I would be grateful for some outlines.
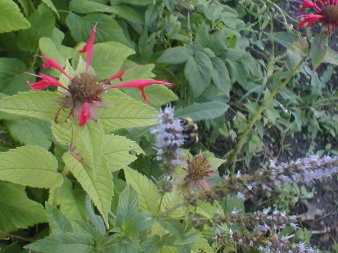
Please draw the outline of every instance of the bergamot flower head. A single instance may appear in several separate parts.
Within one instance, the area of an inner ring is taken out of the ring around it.
[[[60,109],[65,108],[70,108],[71,112],[70,116],[75,117],[79,119],[79,125],[82,126],[86,124],[89,119],[97,120],[97,108],[103,107],[103,99],[101,96],[104,91],[113,88],[123,88],[127,87],[139,89],[144,100],[150,104],[150,100],[146,97],[145,88],[153,84],[160,84],[168,86],[172,86],[173,84],[165,81],[149,80],[134,80],[115,85],[104,86],[111,81],[117,79],[123,80],[124,69],[122,68],[120,72],[115,74],[104,82],[99,83],[96,76],[90,73],[89,74],[89,69],[93,53],[93,47],[95,39],[96,29],[97,23],[93,29],[87,44],[78,52],[87,54],[86,61],[86,71],[72,78],[61,66],[59,63],[54,60],[43,55],[42,56],[36,55],[41,58],[46,62],[41,66],[44,68],[55,68],[66,76],[69,80],[69,84],[67,88],[56,79],[44,74],[33,75],[42,79],[34,83],[28,83],[33,90],[40,90],[52,86],[57,86],[66,90],[66,97]],[[56,114],[55,120],[57,119],[58,111]]]

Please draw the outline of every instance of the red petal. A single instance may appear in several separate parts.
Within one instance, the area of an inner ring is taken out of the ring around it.
[[[32,90],[40,90],[46,88],[50,86],[51,85],[44,80],[42,80],[34,83],[28,83]]]
[[[37,55],[37,56],[42,58],[46,61],[43,65],[42,64],[43,68],[47,68],[51,67],[56,69],[63,73],[64,74],[71,80],[73,79],[65,72],[65,71],[58,62],[54,60],[43,55],[41,56]]]
[[[84,49],[79,50],[80,53],[87,53],[86,64],[86,72],[88,72],[90,63],[92,58],[93,49],[94,41],[95,41],[96,27],[98,23],[96,23],[92,31],[89,39],[87,43],[83,48]]]
[[[29,74],[40,78],[43,79],[39,81],[34,83],[28,83],[33,90],[40,90],[46,88],[50,86],[56,86],[61,87],[67,90],[68,90],[67,88],[60,83],[59,83],[57,79],[54,78],[40,73],[39,75],[31,74],[33,73],[27,73]]]
[[[108,86],[103,89],[119,88],[131,87],[138,88],[144,88],[149,86],[153,84],[162,84],[168,86],[173,86],[174,84],[165,81],[149,80],[132,80],[134,81],[129,81],[121,84],[109,86]]]
[[[82,107],[82,109],[81,113],[79,117],[79,125],[81,126],[85,125],[90,117],[90,107],[89,103],[85,102]]]
[[[107,83],[117,78],[121,79],[120,80],[120,81],[124,81],[123,80],[122,76],[125,72],[124,68],[122,68],[121,71],[113,75],[113,76],[102,83],[100,85],[102,86]]]

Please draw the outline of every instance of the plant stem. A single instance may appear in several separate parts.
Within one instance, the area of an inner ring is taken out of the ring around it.
[[[20,236],[12,234],[9,233],[4,231],[0,230],[0,234],[2,234],[8,236],[8,237],[17,239],[29,242],[34,242],[34,240]]]
[[[297,66],[293,68],[291,72],[285,81],[280,84],[276,89],[272,91],[270,95],[266,98],[248,123],[244,131],[232,152],[230,154],[225,163],[226,168],[227,167],[231,165],[231,173],[233,176],[235,172],[235,168],[238,152],[242,149],[243,145],[247,139],[248,135],[252,129],[256,122],[261,116],[261,115],[265,110],[273,98],[282,90],[286,87],[286,86],[291,80],[307,58],[309,54],[306,54],[302,59]]]

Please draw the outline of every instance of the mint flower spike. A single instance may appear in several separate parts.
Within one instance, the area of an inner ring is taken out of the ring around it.
[[[304,20],[299,23],[297,27],[297,30],[306,24],[306,28],[309,28],[314,22],[318,20],[322,23],[327,26],[327,31],[330,33],[336,29],[338,25],[338,0],[318,0],[314,2],[311,0],[300,0],[303,4],[303,6],[297,9],[296,10],[296,11],[300,11],[308,8],[308,9],[312,9],[316,12],[312,14],[306,14],[298,16],[298,18],[304,18]]]
[[[32,73],[27,73],[42,79],[34,83],[28,83],[33,90],[39,90],[47,88],[50,86],[58,86],[68,91],[60,109],[67,108],[71,109],[70,118],[78,117],[79,125],[81,126],[85,125],[89,119],[96,120],[98,117],[97,108],[102,108],[104,104],[104,100],[102,97],[102,93],[108,89],[117,88],[136,88],[140,90],[144,101],[150,103],[150,100],[146,97],[145,88],[153,84],[160,84],[168,86],[173,86],[174,84],[165,81],[149,80],[134,80],[119,84],[104,87],[104,85],[117,78],[121,81],[123,81],[122,75],[126,72],[123,68],[117,73],[105,81],[98,83],[97,77],[89,73],[89,69],[92,57],[97,25],[99,24],[97,22],[92,31],[87,44],[78,52],[87,54],[86,63],[86,71],[72,78],[61,66],[58,62],[43,55],[34,55],[41,58],[46,62],[41,66],[44,68],[54,68],[67,76],[70,81],[67,88],[56,79],[47,75],[41,74],[37,75]],[[56,114],[55,121],[57,120],[58,112]]]

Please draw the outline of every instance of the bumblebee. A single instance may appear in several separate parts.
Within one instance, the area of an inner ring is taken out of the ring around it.
[[[182,148],[190,148],[195,144],[197,143],[199,139],[198,136],[198,125],[190,118],[180,118],[180,123],[183,129],[182,133],[184,138],[184,142],[182,146]]]

